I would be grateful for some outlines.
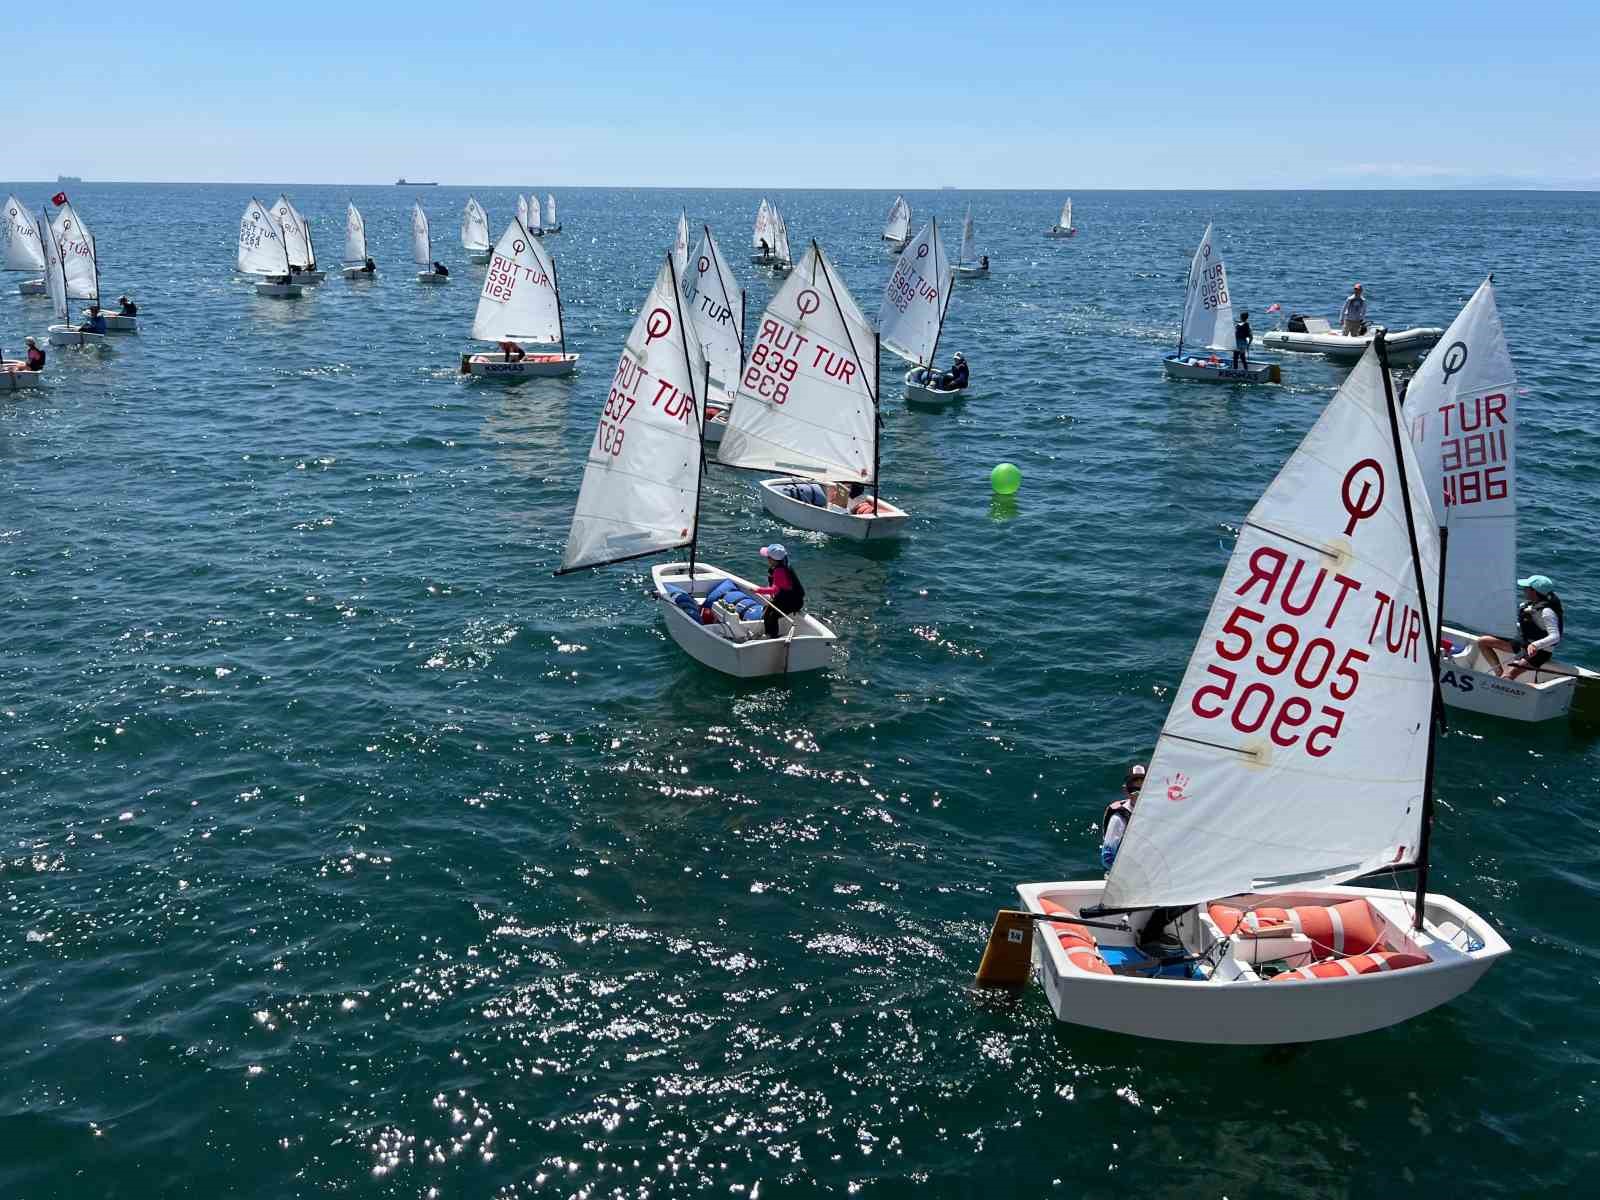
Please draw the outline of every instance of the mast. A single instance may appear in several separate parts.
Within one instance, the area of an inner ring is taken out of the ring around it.
[[[566,353],[564,334],[564,326],[558,276],[553,256],[549,259],[551,264],[552,286],[556,296],[558,323],[558,335],[560,343],[561,352],[564,358]],[[524,227],[524,234],[531,240],[531,236],[528,232]]]
[[[873,399],[874,405],[874,438],[873,479],[874,515],[878,515],[881,435],[882,431],[880,398],[881,386],[881,333],[875,330],[874,335],[875,377],[878,381],[878,387],[874,389]]]
[[[667,256],[674,287],[674,306],[677,312],[680,346],[684,357],[685,373],[691,387],[691,402],[694,403],[698,435],[696,439],[698,460],[696,478],[696,498],[691,531],[689,583],[691,593],[694,585],[699,520],[705,467],[704,434],[704,407],[700,398],[693,394],[693,371],[687,348],[688,328],[685,324],[681,306],[681,283],[678,278],[674,253]],[[709,363],[705,364],[705,387],[709,386]]]
[[[1414,903],[1414,930],[1423,930],[1434,806],[1434,781],[1437,735],[1442,722],[1442,701],[1439,679],[1439,646],[1428,609],[1408,480],[1404,465],[1401,434],[1389,368],[1385,331],[1379,328],[1373,343],[1381,369],[1390,429],[1406,520],[1424,639],[1432,669],[1433,688],[1429,719],[1429,735],[1425,761],[1419,843],[1416,863],[1418,875]],[[1441,530],[1440,600],[1442,613],[1443,549],[1447,531]]]
[[[948,278],[944,283],[946,293],[944,303],[941,307],[939,321],[933,344],[926,367],[928,382],[931,386],[933,382],[932,375],[938,344],[942,334],[942,328],[947,310],[953,292]],[[937,222],[936,218],[932,218],[930,222],[932,229],[932,237],[929,244],[930,248],[938,245]]]

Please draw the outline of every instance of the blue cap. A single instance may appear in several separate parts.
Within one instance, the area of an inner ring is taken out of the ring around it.
[[[759,550],[761,555],[774,561],[782,562],[787,560],[788,552],[782,544],[775,543],[763,547]]]
[[[1554,583],[1547,575],[1536,574],[1525,578],[1518,579],[1517,583],[1519,587],[1530,588],[1543,595],[1548,595],[1554,591]]]

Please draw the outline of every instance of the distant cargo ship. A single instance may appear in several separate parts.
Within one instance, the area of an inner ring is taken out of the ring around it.
[[[58,175],[57,180],[58,184],[77,184],[82,183],[82,178],[77,176],[67,175]]]
[[[437,181],[424,182],[422,181],[409,181],[403,177],[396,181],[396,186],[439,186]]]

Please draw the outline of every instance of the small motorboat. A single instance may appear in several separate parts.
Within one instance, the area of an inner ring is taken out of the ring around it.
[[[967,397],[968,389],[942,386],[931,382],[929,368],[917,367],[908,371],[904,378],[905,389],[904,398],[909,402],[927,406],[946,407]]]
[[[1372,343],[1379,327],[1368,324],[1360,335],[1348,335],[1334,328],[1327,319],[1292,314],[1283,329],[1265,332],[1262,336],[1263,347],[1273,350],[1320,354],[1335,360],[1354,364]],[[1444,330],[1438,327],[1415,327],[1396,331],[1385,331],[1391,365],[1407,365],[1420,361],[1443,336]]]
[[[887,501],[863,494],[846,508],[828,504],[826,490],[819,484],[807,479],[785,477],[762,480],[759,485],[764,508],[775,518],[793,527],[859,541],[879,541],[900,538],[909,519],[908,514]]]

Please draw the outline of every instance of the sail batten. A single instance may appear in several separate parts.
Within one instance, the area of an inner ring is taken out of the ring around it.
[[[1394,445],[1382,370],[1370,349],[1247,517],[1150,762],[1145,786],[1108,878],[1103,903],[1112,909],[1191,904],[1243,892],[1265,883],[1330,884],[1415,857],[1420,839],[1424,783],[1435,682],[1427,638],[1440,559],[1437,530],[1412,447]],[[1426,598],[1419,598],[1399,472],[1405,471]]]
[[[952,271],[935,221],[930,221],[900,255],[884,293],[878,325],[884,347],[915,366],[930,366],[950,296]]]
[[[471,331],[473,339],[498,342],[504,340],[557,344],[561,339],[560,308],[553,263],[542,246],[518,220],[514,219],[493,249]]]

